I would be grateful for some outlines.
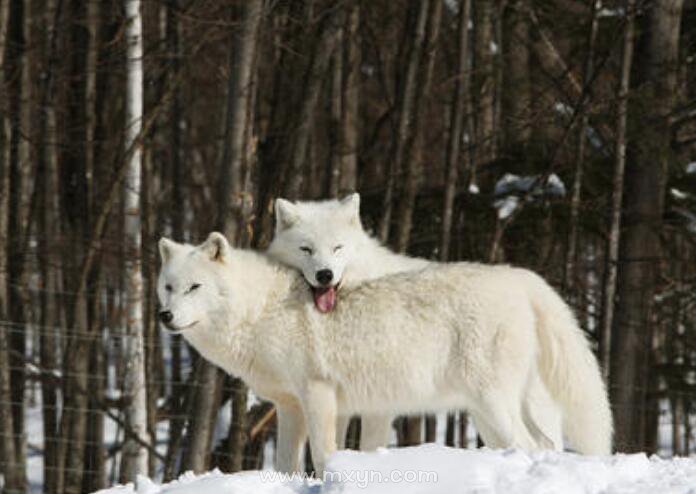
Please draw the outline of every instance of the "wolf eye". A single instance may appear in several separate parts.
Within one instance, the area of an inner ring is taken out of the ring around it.
[[[343,249],[343,245],[339,244],[334,247],[334,253],[339,251],[339,250]]]
[[[165,290],[168,292],[172,292],[173,289],[171,284],[167,284],[166,286],[165,284]]]
[[[307,246],[303,246],[299,248],[301,249],[300,250],[304,252],[309,255],[312,255],[313,253],[313,249]]]
[[[189,287],[188,292],[191,292],[199,288],[200,288],[201,285],[197,283],[194,283]]]

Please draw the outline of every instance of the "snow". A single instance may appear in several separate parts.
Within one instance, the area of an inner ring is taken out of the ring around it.
[[[538,184],[539,179],[539,175],[521,176],[509,173],[506,173],[496,184],[494,190],[494,195],[499,196],[516,192],[523,193],[529,192],[534,187],[534,195],[541,195],[564,196],[566,193],[566,187],[560,178],[555,174],[551,174],[547,179],[545,185]]]
[[[556,102],[554,105],[554,108],[556,112],[564,116],[572,116],[574,112],[574,109],[568,105],[564,103],[560,102]]]
[[[683,200],[688,198],[689,194],[675,188],[670,188],[670,192],[673,197],[678,200]]]
[[[215,493],[246,494],[367,494],[452,493],[521,494],[525,493],[650,494],[655,492],[674,494],[696,494],[696,460],[687,458],[662,459],[641,454],[594,457],[548,451],[529,453],[517,450],[456,449],[430,444],[412,448],[382,450],[372,453],[341,451],[330,457],[323,482],[266,471],[258,471],[229,474],[213,471],[198,476],[188,473],[167,484],[159,485],[144,477],[139,478],[136,486],[130,484],[103,490],[100,494],[211,494]]]
[[[496,200],[494,203],[494,208],[497,209],[498,219],[503,220],[512,215],[519,205],[519,197],[510,195],[502,199]]]
[[[520,198],[517,194],[525,194],[531,191],[533,196],[556,196],[561,197],[566,195],[566,188],[564,183],[555,173],[548,176],[544,184],[539,183],[540,179],[540,175],[520,176],[514,174],[506,173],[495,185],[493,194],[497,197],[492,206],[497,210],[498,219],[502,220],[507,218],[515,212],[520,205]]]
[[[690,162],[686,167],[686,173],[689,174],[696,174],[696,162]]]
[[[623,17],[625,14],[625,10],[622,8],[617,8],[613,9],[607,8],[603,8],[598,11],[597,15],[599,18],[612,17]]]

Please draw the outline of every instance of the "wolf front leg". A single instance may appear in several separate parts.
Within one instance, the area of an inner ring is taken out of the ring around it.
[[[320,381],[312,381],[307,384],[304,395],[303,408],[309,435],[312,458],[317,477],[322,480],[327,457],[337,450],[336,434],[337,404],[335,389],[328,383]]]
[[[278,440],[276,454],[276,470],[287,473],[300,472],[301,453],[307,436],[306,427],[302,410],[298,402],[292,400],[288,400],[281,403],[276,403],[278,426]]]

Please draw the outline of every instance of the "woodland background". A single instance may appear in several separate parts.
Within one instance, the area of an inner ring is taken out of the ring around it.
[[[272,233],[272,198],[319,199],[360,191],[365,225],[395,250],[436,259],[515,263],[538,271],[563,292],[593,340],[607,377],[615,417],[617,450],[691,455],[696,401],[696,2],[692,0],[370,0],[0,0],[0,471],[4,492],[87,492],[144,473],[167,480],[186,470],[259,468],[273,456],[274,418],[270,406],[253,399],[242,384],[199,359],[180,338],[166,335],[156,322],[156,241],[161,235],[198,243],[215,227],[240,245],[264,248]],[[402,445],[436,440],[463,447],[474,447],[465,414],[397,420],[397,442]],[[360,434],[357,422],[350,431],[354,446]]]

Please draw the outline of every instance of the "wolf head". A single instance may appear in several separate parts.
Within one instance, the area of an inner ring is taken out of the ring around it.
[[[305,279],[312,289],[316,308],[322,312],[329,312],[335,307],[337,290],[340,286],[348,261],[355,255],[355,244],[352,240],[362,229],[359,213],[360,195],[355,193],[343,199],[319,202],[295,203],[279,198],[275,202],[276,227],[273,241],[269,247],[269,254],[281,262],[302,272]]]
[[[225,291],[220,281],[219,271],[220,263],[228,262],[231,249],[225,237],[220,233],[212,232],[203,244],[196,246],[180,244],[163,237],[159,242],[159,249],[162,265],[158,281],[157,290],[161,308],[159,314],[160,321],[171,331],[180,332],[192,330],[199,326],[204,327],[208,325],[209,319],[221,308],[220,297],[225,298]]]

